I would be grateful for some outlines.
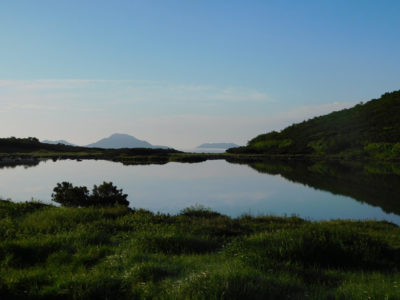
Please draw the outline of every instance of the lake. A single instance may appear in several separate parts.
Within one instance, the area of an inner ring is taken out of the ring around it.
[[[189,206],[200,205],[233,217],[245,214],[260,215],[295,215],[312,220],[345,219],[364,219],[385,220],[400,224],[400,208],[398,204],[400,184],[400,176],[396,173],[387,172],[387,165],[383,171],[376,167],[335,165],[321,163],[287,162],[269,162],[246,164],[234,164],[221,160],[216,160],[193,164],[177,163],[170,163],[163,165],[125,165],[108,161],[92,160],[77,161],[73,160],[65,160],[53,161],[49,160],[30,167],[24,166],[6,167],[0,168],[0,197],[4,199],[8,198],[18,202],[33,199],[51,203],[51,192],[58,182],[67,181],[79,186],[84,185],[91,189],[94,184],[99,184],[105,181],[111,181],[129,195],[130,207],[142,208],[157,212],[174,214]]]

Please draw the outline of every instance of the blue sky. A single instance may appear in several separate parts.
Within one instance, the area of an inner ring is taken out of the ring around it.
[[[382,93],[399,89],[400,69],[400,1],[150,1],[78,1],[2,0],[0,4],[0,113],[1,123],[0,136],[36,136],[42,139],[65,139],[78,144],[85,144],[116,132],[128,133],[155,144],[163,144],[180,148],[191,148],[204,142],[234,142],[243,144],[259,133],[279,129],[294,122],[350,106],[355,103],[379,97]]]

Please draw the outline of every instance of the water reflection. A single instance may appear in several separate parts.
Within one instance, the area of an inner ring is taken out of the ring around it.
[[[52,161],[29,163],[22,166],[17,166],[0,168],[0,197],[20,201],[30,200],[32,197],[49,203],[52,190],[58,182],[67,181],[79,186],[85,185],[89,188],[104,181],[111,181],[129,195],[128,199],[133,207],[174,214],[188,206],[200,204],[222,213],[235,217],[245,213],[258,214],[289,215],[294,214],[315,220],[332,219],[383,219],[400,224],[400,208],[398,204],[400,184],[399,165],[393,164],[361,164],[355,163],[266,161],[241,164],[234,164],[221,160],[208,161],[194,164],[175,163],[143,165],[125,165],[108,161],[85,160],[81,161],[66,160]]]
[[[32,158],[28,158],[26,159],[22,158],[18,159],[13,158],[13,159],[2,158],[1,160],[0,158],[0,169],[10,168],[14,168],[20,166],[25,167],[23,168],[28,168],[37,166],[40,162],[40,160]]]
[[[287,161],[271,160],[267,161],[248,163],[249,166],[261,173],[270,174],[274,175],[278,174],[291,181],[300,183],[318,189],[331,192],[336,195],[342,195],[350,197],[358,201],[382,208],[386,212],[391,213],[400,214],[400,163],[382,162],[366,162],[368,163],[344,161],[340,162],[332,161]]]

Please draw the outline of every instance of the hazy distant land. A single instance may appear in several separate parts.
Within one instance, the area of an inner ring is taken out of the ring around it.
[[[54,140],[56,141],[48,140],[44,140],[40,142],[43,142],[41,143],[51,144],[58,145],[56,144],[61,144],[69,146],[76,146],[76,145],[69,142],[65,140]]]
[[[196,148],[203,148],[214,149],[212,148],[219,149],[226,149],[238,147],[240,146],[234,143],[204,143],[200,145]]]
[[[151,148],[166,149],[170,147],[158,145],[153,145],[146,141],[137,139],[133,136],[126,134],[115,133],[108,137],[100,140],[94,143],[85,146],[88,147],[108,149],[131,148]]]

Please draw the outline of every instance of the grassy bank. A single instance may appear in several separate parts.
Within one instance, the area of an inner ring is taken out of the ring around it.
[[[187,209],[178,215],[172,216],[121,207],[105,208],[73,208],[57,207],[36,203],[19,204],[0,200],[0,298],[67,299],[73,298],[110,299],[296,299],[400,299],[400,275],[397,271],[400,265],[400,230],[398,226],[386,222],[364,221],[345,221],[311,222],[295,217],[255,217],[245,216],[234,219],[203,209]]]

